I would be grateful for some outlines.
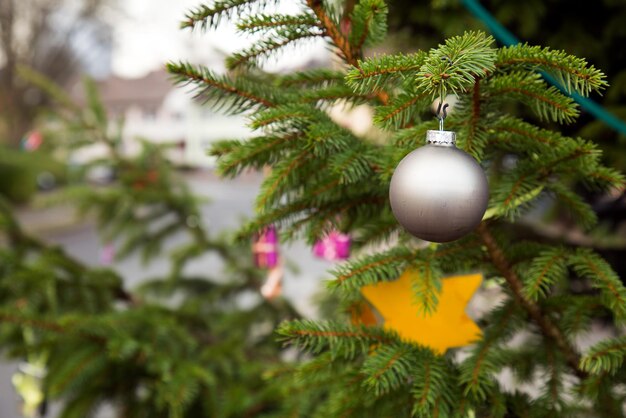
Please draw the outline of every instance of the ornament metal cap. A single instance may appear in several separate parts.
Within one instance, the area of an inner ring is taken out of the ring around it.
[[[431,144],[433,145],[451,147],[456,145],[456,134],[454,131],[432,130],[427,130],[426,140],[427,144]]]

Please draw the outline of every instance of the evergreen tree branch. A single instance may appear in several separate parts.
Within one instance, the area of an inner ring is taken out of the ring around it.
[[[344,103],[349,103],[355,105],[366,103],[377,96],[369,94],[364,94],[360,95],[356,94],[346,86],[342,85],[337,85],[325,88],[312,90],[304,92],[302,97],[302,101],[307,103],[328,102],[332,103],[334,102],[341,101]]]
[[[61,325],[60,323],[47,320],[42,320],[38,318],[34,318],[11,313],[0,310],[0,322],[4,322],[11,323],[16,325],[36,328],[44,331],[48,331],[60,334],[75,334],[82,338],[86,339],[99,344],[105,343],[106,339],[101,336],[75,330],[66,325]]]
[[[279,29],[269,37],[257,42],[252,46],[242,51],[233,54],[227,58],[226,63],[227,67],[232,70],[239,68],[245,65],[251,66],[257,63],[262,59],[270,55],[275,54],[280,50],[288,45],[294,44],[295,42],[318,37],[323,36],[323,33],[313,32],[308,27],[303,29],[299,28],[295,29],[289,27],[289,30],[283,29]]]
[[[425,103],[426,93],[418,94],[402,94],[397,97],[390,100],[388,106],[379,106],[375,108],[374,123],[383,128],[395,131],[395,130],[402,129],[410,125],[416,117],[423,109]]]
[[[519,154],[525,154],[535,152],[545,152],[546,150],[564,147],[570,147],[573,139],[564,136],[557,132],[539,128],[518,118],[507,115],[499,118],[490,125],[489,130],[498,134],[489,139],[500,147],[507,150],[513,151]]]
[[[57,256],[61,258],[61,262],[69,268],[81,275],[85,274],[88,269],[84,264],[72,257],[60,247],[51,247],[40,240],[26,233],[21,227],[13,215],[10,206],[3,197],[0,197],[0,213],[2,216],[2,220],[8,228],[8,232],[7,236],[9,240],[10,245],[15,248],[22,248],[39,252],[51,251]],[[137,304],[138,300],[120,285],[111,290],[118,300],[132,304]],[[112,272],[115,276],[118,283],[122,283],[122,279]]]
[[[598,218],[596,213],[588,202],[586,202],[584,198],[564,185],[559,182],[551,182],[546,185],[546,188],[552,192],[557,202],[560,202],[564,209],[585,229],[589,229],[598,223]]]
[[[272,208],[274,202],[281,198],[281,185],[283,188],[288,186],[288,182],[285,181],[286,178],[293,175],[296,169],[310,161],[310,153],[307,149],[295,156],[291,160],[287,159],[283,160],[282,164],[272,171],[272,174],[266,178],[257,197],[255,205],[256,210],[261,213]]]
[[[607,87],[606,77],[603,73],[587,63],[584,59],[569,55],[562,51],[553,50],[548,47],[532,46],[524,43],[499,49],[495,66],[499,69],[510,67],[514,69],[521,68],[544,70],[556,78],[568,93],[576,92],[586,97],[592,91],[599,91]]]
[[[383,40],[387,33],[387,17],[388,9],[386,3],[382,0],[362,0],[355,6],[351,16],[351,32],[349,38],[354,50],[361,51],[364,46],[377,43]]]
[[[300,136],[296,133],[290,134],[263,136],[256,137],[248,141],[223,141],[214,145],[211,151],[211,155],[218,157],[218,173],[222,176],[229,176],[233,177],[239,174],[246,168],[253,168],[260,169],[269,164],[274,164],[281,160],[284,149],[290,144],[288,143],[295,140]]]
[[[255,89],[253,84],[239,80],[234,81],[225,76],[221,77],[216,75],[206,67],[195,67],[189,64],[171,62],[167,64],[167,70],[175,76],[176,83],[184,85],[191,84],[195,86],[196,97],[206,100],[212,99],[223,100],[229,97],[233,97],[233,101],[228,107],[231,111],[238,112],[251,109],[257,109],[260,107],[272,107],[276,105],[269,94],[264,95],[254,91]]]
[[[564,279],[567,272],[566,265],[566,254],[563,248],[555,248],[542,252],[539,256],[534,259],[530,268],[527,273],[527,278],[524,285],[524,296],[531,300],[536,301],[548,295],[553,285],[560,280]]]
[[[416,274],[411,274],[411,287],[415,303],[418,308],[419,315],[431,315],[435,310],[437,306],[442,284],[441,279],[443,275],[439,266],[434,257],[429,254],[423,261],[419,262],[414,266]]]
[[[492,77],[489,81],[487,94],[494,99],[501,97],[511,100],[517,101],[525,104],[543,120],[551,120],[560,123],[572,123],[579,115],[579,111],[577,103],[570,97],[563,94],[555,86],[550,86],[536,73],[529,73],[513,72]]]
[[[456,412],[463,409],[457,387],[458,383],[455,375],[456,370],[452,369],[451,365],[447,363],[444,357],[435,355],[431,352],[427,352],[422,357],[422,361],[417,362],[414,368],[413,375],[414,379],[411,391],[413,398],[413,402],[412,415],[421,418],[441,417],[451,418],[461,416]]]
[[[309,124],[316,120],[321,119],[321,110],[312,107],[310,104],[297,103],[275,106],[256,113],[251,118],[250,127],[254,129],[267,128],[274,130],[282,130],[290,132],[293,131],[300,132]]]
[[[444,97],[447,93],[451,92],[456,94],[473,86],[476,80],[484,77],[491,73],[495,68],[494,64],[496,56],[496,51],[492,46],[493,38],[481,32],[466,32],[461,36],[457,36],[447,39],[445,43],[430,51],[419,71],[416,83],[418,89],[431,95],[433,99],[439,96]]]
[[[481,252],[477,247],[478,240],[472,237],[468,239],[438,246],[434,252],[426,249],[413,249],[402,246],[397,246],[385,252],[370,255],[344,263],[331,272],[335,279],[329,282],[330,288],[339,288],[344,292],[358,291],[361,287],[384,281],[394,280],[401,275],[410,264],[419,266],[425,261],[436,262],[439,268],[449,267],[445,271],[462,270],[461,266],[465,263],[465,256],[479,263],[479,259],[473,251]]]
[[[313,11],[318,18],[324,29],[327,36],[329,36],[332,42],[338,49],[348,65],[358,68],[360,67],[359,59],[361,55],[361,51],[355,50],[349,41],[341,32],[336,24],[326,11],[322,0],[306,0],[306,3]],[[380,101],[384,104],[388,103],[389,98],[388,94],[382,91],[376,93]]]
[[[241,32],[256,33],[262,31],[267,31],[284,28],[290,28],[307,29],[312,27],[321,26],[317,19],[317,18],[309,13],[297,15],[285,15],[275,14],[271,15],[263,14],[244,17],[237,23],[237,27]]]
[[[428,54],[421,52],[410,54],[384,55],[366,59],[359,62],[349,70],[346,76],[346,82],[356,93],[367,94],[373,91],[378,91],[383,90],[390,84],[401,80],[406,81],[416,77]]]
[[[620,369],[623,364],[624,358],[626,355],[626,336],[622,336],[617,338],[602,341],[592,347],[586,355],[582,359],[579,366],[584,370],[596,375],[600,375],[604,373],[614,374]]]
[[[348,358],[353,358],[358,354],[366,353],[370,350],[371,344],[379,343],[386,344],[392,343],[398,340],[394,333],[377,327],[355,326],[343,323],[327,321],[297,320],[282,323],[277,330],[283,342],[293,344],[301,348],[316,354],[329,349],[333,357],[342,356]]]
[[[581,140],[571,140],[563,146],[553,149],[551,153],[554,157],[551,161],[527,160],[520,164],[512,170],[504,174],[500,180],[491,187],[492,193],[492,203],[495,203],[498,212],[514,218],[522,208],[527,206],[540,194],[534,191],[540,191],[550,186],[545,185],[554,174],[558,174],[560,181],[568,177],[583,180],[587,179],[588,174],[598,172],[598,152],[594,144]],[[558,191],[559,185],[552,187]]]
[[[580,356],[572,345],[561,332],[548,316],[545,315],[539,305],[527,299],[524,295],[524,288],[522,282],[510,265],[504,253],[484,222],[479,225],[477,231],[486,247],[489,255],[494,265],[506,280],[518,304],[524,309],[539,328],[546,338],[552,339],[559,349],[563,354],[568,365],[577,377],[583,379],[587,377],[589,373],[580,368]]]
[[[404,343],[384,345],[377,348],[364,362],[361,371],[366,377],[364,383],[373,389],[378,397],[408,384],[413,378],[413,368],[422,361],[430,360],[432,353],[430,349],[415,346]]]
[[[370,150],[365,146],[356,146],[343,154],[337,154],[330,159],[329,166],[333,173],[338,179],[338,184],[342,185],[357,184],[362,181],[367,181],[375,174],[368,156]]]
[[[218,26],[222,18],[228,18],[237,13],[250,8],[256,3],[264,3],[259,0],[214,0],[211,5],[202,5],[191,11],[186,15],[186,19],[181,24],[181,28],[187,28],[194,29],[198,27],[205,30]]]
[[[326,34],[341,53],[343,57],[349,65],[356,66],[360,51],[355,51],[349,41],[341,32],[337,25],[326,11],[322,0],[306,0],[307,6],[314,12],[318,19]]]
[[[106,366],[103,354],[105,349],[103,346],[106,340],[102,340],[99,345],[90,345],[84,346],[75,352],[73,358],[67,361],[64,367],[57,369],[55,374],[47,379],[49,393],[53,396],[59,396],[69,388],[75,389],[75,386],[80,384],[80,379],[87,375],[92,378],[93,374],[89,372],[95,369],[101,369]]]
[[[377,283],[382,280],[393,280],[397,278],[405,268],[408,261],[414,258],[416,254],[408,249],[402,248],[395,248],[387,252],[373,255],[343,264],[333,271],[334,280],[328,283],[333,287],[339,287],[346,289],[358,290],[363,286]]]
[[[481,105],[480,90],[480,79],[477,78],[472,90],[471,115],[468,124],[468,134],[463,148],[469,153],[475,156],[480,155],[480,149],[478,145],[482,141],[477,141],[478,133],[480,128],[478,123],[480,119]]]
[[[471,394],[477,399],[485,400],[494,392],[496,384],[493,374],[502,368],[503,364],[502,357],[497,349],[497,345],[507,341],[516,331],[520,322],[519,308],[515,302],[509,300],[489,313],[486,321],[489,325],[481,339],[475,344],[469,357],[460,365],[460,381],[465,387],[464,394]]]
[[[579,276],[589,278],[593,287],[599,289],[602,295],[602,301],[605,306],[613,312],[617,319],[621,321],[626,319],[626,289],[618,276],[604,259],[589,249],[578,249],[573,255],[569,257],[568,263],[576,272]]]
[[[548,376],[546,387],[540,400],[546,399],[554,410],[560,406],[562,397],[560,395],[563,391],[563,373],[562,371],[563,365],[556,356],[555,350],[553,345],[546,347],[547,370]]]
[[[276,85],[280,87],[285,87],[289,88],[294,87],[317,87],[315,86],[324,87],[338,83],[342,83],[344,79],[344,73],[340,71],[327,69],[326,68],[313,69],[304,71],[300,71],[280,76],[276,80]]]

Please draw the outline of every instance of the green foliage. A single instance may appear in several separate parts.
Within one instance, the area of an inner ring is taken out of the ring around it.
[[[581,367],[586,370],[595,374],[610,373],[614,373],[621,368],[624,359],[626,344],[626,337],[618,337],[618,338],[602,341],[591,348],[589,351],[581,361]]]
[[[232,80],[226,76],[218,76],[206,67],[195,67],[189,64],[172,62],[167,65],[168,70],[173,76],[176,83],[185,85],[189,84],[193,86],[197,99],[214,104],[229,114],[235,114],[261,108],[274,106],[276,99],[273,94],[274,90],[242,78]]]
[[[187,15],[185,20],[181,23],[181,27],[194,29],[198,27],[203,30],[217,27],[222,19],[231,17],[235,14],[252,8],[257,3],[261,2],[258,0],[219,0],[210,5],[202,5],[191,11]]]
[[[458,384],[455,380],[455,371],[446,360],[430,353],[427,357],[415,365],[414,370],[414,382],[411,390],[414,400],[412,415],[422,418],[437,416],[449,418],[463,416],[463,406],[459,404],[459,397]]]
[[[302,27],[306,30],[319,25],[316,18],[311,12],[298,15],[271,15],[263,14],[247,16],[237,23],[237,27],[240,31],[252,33],[275,31],[279,29],[290,28],[297,29]]]
[[[410,125],[415,121],[419,121],[419,116],[423,109],[428,106],[427,102],[428,96],[425,94],[403,94],[391,100],[389,105],[377,107],[374,118],[374,122],[378,125],[387,129],[394,131]]]
[[[364,0],[355,5],[351,18],[351,28],[349,40],[351,44],[360,49],[364,46],[369,46],[382,42],[385,38],[387,34],[387,17],[388,9],[386,3],[382,0]]]
[[[414,266],[416,274],[412,275],[411,286],[418,310],[418,315],[430,315],[436,310],[438,301],[438,296],[441,289],[441,278],[442,274],[440,269],[435,260],[428,258]]]
[[[567,277],[566,252],[561,248],[553,248],[543,252],[532,261],[532,265],[526,274],[526,280],[524,288],[525,295],[530,299],[535,300],[545,297],[551,292],[551,288],[557,283],[561,282]]]
[[[50,157],[47,153],[45,149],[41,150],[25,152],[26,151],[18,151],[2,146],[0,149],[0,195],[16,203],[25,203],[33,196],[37,189],[37,177],[43,173],[49,173],[54,179],[57,184],[63,184],[67,179],[66,167],[61,163]]]
[[[264,380],[263,374],[270,368],[282,366],[281,351],[271,331],[281,321],[299,316],[283,299],[269,302],[260,297],[249,306],[241,307],[241,296],[258,293],[262,278],[259,270],[253,267],[250,251],[228,238],[214,238],[201,223],[199,202],[165,157],[165,147],[141,140],[141,152],[133,156],[124,155],[119,149],[120,137],[112,129],[94,83],[87,80],[85,85],[86,105],[82,107],[69,102],[45,79],[33,76],[30,80],[57,99],[56,118],[49,128],[56,135],[58,152],[67,155],[89,144],[100,143],[106,151],[106,157],[89,161],[75,171],[71,186],[59,191],[51,200],[74,203],[81,212],[93,214],[105,242],[117,242],[117,259],[139,252],[146,263],[168,251],[171,269],[130,291],[124,287],[124,278],[111,269],[86,266],[59,248],[49,245],[26,233],[15,219],[14,210],[4,199],[0,200],[0,344],[5,354],[30,361],[43,358],[47,372],[44,381],[44,392],[50,401],[60,401],[60,417],[81,418],[94,415],[103,403],[112,405],[117,416],[138,418],[219,416],[226,417],[258,416],[274,413],[280,409],[281,395],[277,387]],[[213,277],[188,275],[186,267],[189,261],[212,254],[221,260],[223,267],[212,272]],[[105,187],[93,187],[84,177],[90,169],[104,165],[115,172],[115,180]],[[184,243],[172,248],[170,238],[184,236]]]
[[[465,394],[479,400],[485,400],[494,395],[497,385],[494,374],[508,363],[502,346],[525,324],[520,319],[520,311],[514,304],[509,302],[494,309],[485,320],[490,326],[482,337],[472,349],[469,357],[461,364],[459,379]]]
[[[608,86],[604,74],[593,66],[588,64],[585,59],[573,56],[561,51],[551,49],[547,47],[533,46],[526,44],[521,44],[513,46],[501,48],[498,52],[495,66],[506,71],[518,68],[534,70],[541,70],[553,76],[567,92],[575,92],[587,97],[592,91],[600,91]]]
[[[510,100],[523,103],[536,113],[539,118],[545,120],[549,120],[561,123],[569,123],[579,116],[577,105],[571,97],[563,95],[555,86],[548,87],[539,74],[535,73],[525,73],[513,72],[494,78],[489,87],[489,93],[493,95],[499,95],[505,93]]]
[[[600,290],[603,304],[612,311],[618,320],[623,321],[626,317],[626,289],[620,279],[607,262],[598,255],[593,252],[586,249],[579,249],[568,259],[569,263],[573,269],[579,276],[590,279],[592,286]]]
[[[569,189],[567,186],[557,183],[552,183],[548,185],[548,189],[553,193],[556,200],[563,206],[565,211],[571,215],[583,228],[588,229],[592,227],[598,223],[597,215],[593,210],[590,204],[583,199],[583,197]]]
[[[426,58],[426,53],[420,52],[414,54],[384,55],[371,58],[359,62],[358,66],[347,72],[346,79],[348,85],[357,93],[367,93],[380,90],[386,88],[390,83],[418,77],[418,73]]]
[[[297,27],[280,28],[275,30],[268,38],[256,43],[251,47],[234,54],[227,59],[226,63],[229,69],[235,69],[241,66],[257,64],[261,60],[275,53],[279,50],[298,41],[322,36],[322,33],[316,29],[311,30],[307,27],[295,26]]]
[[[333,357],[344,357],[348,359],[353,358],[358,354],[368,353],[371,344],[389,342],[398,339],[393,333],[375,327],[355,326],[338,322],[303,320],[282,323],[277,332],[285,341],[293,341],[297,346],[313,353],[319,353],[328,348]]]
[[[276,86],[286,88],[297,86],[313,86],[318,85],[322,87],[342,82],[344,77],[344,72],[323,68],[310,69],[312,70],[298,71],[282,75],[276,78]]]
[[[236,13],[242,5],[222,1],[198,10],[196,24],[209,28],[217,17],[229,15],[243,32],[264,33],[264,37],[227,61],[238,70],[233,77],[220,76],[182,64],[169,65],[178,82],[190,84],[215,107],[232,105],[235,112],[250,111],[249,124],[256,131],[252,139],[219,142],[213,149],[221,174],[233,176],[248,168],[272,167],[257,196],[257,216],[242,229],[240,236],[247,236],[272,223],[286,240],[303,237],[309,244],[331,229],[350,233],[356,247],[365,253],[332,269],[329,285],[347,312],[361,300],[360,287],[397,279],[408,267],[416,271],[412,288],[417,315],[435,311],[442,278],[453,274],[482,271],[490,287],[498,288],[503,302],[479,320],[483,333],[463,356],[453,349],[444,356],[411,341],[403,341],[387,329],[345,323],[341,311],[333,321],[304,320],[283,323],[278,330],[281,339],[315,355],[287,380],[297,392],[283,410],[286,416],[321,417],[355,416],[484,417],[619,417],[620,394],[613,388],[625,382],[621,339],[590,351],[582,360],[574,341],[607,312],[621,322],[626,304],[622,283],[609,265],[590,249],[571,248],[576,244],[557,239],[519,242],[537,235],[529,224],[544,226],[538,219],[547,206],[566,212],[575,236],[582,236],[599,221],[581,190],[599,192],[624,187],[624,177],[617,171],[605,165],[596,142],[548,129],[546,123],[572,123],[580,114],[568,91],[585,95],[601,92],[607,85],[603,74],[584,60],[555,49],[525,45],[497,49],[491,37],[475,30],[456,35],[430,50],[368,57],[365,47],[385,40],[387,7],[381,0],[362,0],[344,10],[321,1],[308,0],[298,16],[284,16],[246,9],[246,13]],[[458,132],[458,146],[475,157],[488,173],[490,185],[489,218],[478,231],[455,243],[426,245],[415,242],[394,221],[388,202],[389,179],[401,158],[422,144],[426,130],[436,128],[436,121],[426,113],[433,100],[454,93],[458,100],[445,125]],[[333,69],[315,69],[279,75],[263,74],[257,67],[286,44],[311,35],[323,37],[346,64]],[[364,105],[373,110],[373,121],[379,129],[363,134],[339,124],[328,111],[333,104]],[[520,382],[542,382],[544,389],[532,396],[510,390],[499,382],[499,373],[507,367]],[[563,92],[542,80],[542,71],[563,83]],[[587,294],[576,293],[568,281],[576,279]],[[572,378],[580,391],[571,396]]]
[[[482,78],[495,69],[496,50],[490,46],[494,39],[481,32],[468,32],[463,35],[450,38],[442,45],[430,51],[420,69],[416,83],[419,90],[429,93],[433,99],[439,96],[444,97],[448,92],[456,94],[474,84],[476,80]]]
[[[366,377],[364,384],[374,390],[377,397],[383,395],[407,385],[411,378],[408,372],[422,361],[424,361],[423,357],[431,356],[429,350],[421,350],[410,345],[406,344],[390,344],[381,347],[372,353],[363,363],[362,372]]]
[[[363,286],[376,283],[387,280],[394,280],[399,277],[403,270],[406,268],[407,262],[415,257],[415,253],[405,248],[396,248],[387,252],[375,254],[371,256],[363,257],[355,261],[350,261],[341,265],[331,273],[336,279],[329,283],[333,287],[339,287],[344,292],[348,290],[358,291]]]

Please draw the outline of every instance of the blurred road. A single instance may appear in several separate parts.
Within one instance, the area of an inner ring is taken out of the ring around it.
[[[221,180],[207,172],[196,172],[185,175],[192,189],[198,196],[209,198],[211,202],[202,205],[202,221],[212,234],[234,229],[240,224],[242,219],[251,217],[253,213],[253,203],[261,181],[260,175],[248,174],[234,180]],[[327,277],[325,273],[328,268],[333,267],[330,263],[314,259],[309,248],[303,243],[296,243],[288,247],[283,246],[281,253],[287,260],[297,264],[300,273],[293,273],[287,269],[283,285],[283,294],[290,299],[303,315],[313,316],[317,313],[310,297],[323,287],[322,280]],[[68,252],[85,263],[92,265],[99,265],[102,245],[92,224],[75,224],[61,229],[55,229],[44,234],[42,238],[63,246]],[[166,258],[155,260],[145,267],[138,257],[133,257],[116,264],[114,268],[127,280],[127,287],[131,288],[147,278],[158,275],[167,269],[168,262]],[[0,418],[20,418],[16,408],[17,402],[10,380],[15,368],[14,364],[0,363]],[[220,260],[214,256],[207,256],[189,264],[189,270],[199,273],[214,271]],[[33,223],[54,223],[56,219],[47,219],[62,216],[57,214],[51,216],[47,211],[32,215],[41,219],[27,219]],[[174,237],[168,245],[180,244],[185,237]],[[49,417],[54,418],[55,414],[50,412]]]

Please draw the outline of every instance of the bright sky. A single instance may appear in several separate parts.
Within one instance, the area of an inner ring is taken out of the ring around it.
[[[181,30],[179,26],[187,11],[207,0],[127,0],[123,2],[125,17],[118,20],[114,26],[114,34],[115,42],[112,67],[115,74],[130,77],[138,77],[161,66],[167,61],[188,60],[205,63],[216,69],[221,67],[224,58],[223,53],[228,53],[244,48],[250,41],[235,33],[233,25],[221,25],[218,29],[203,33],[199,31]],[[265,68],[271,71],[277,71],[283,68],[301,65],[314,58],[319,58],[327,52],[322,40],[308,43],[294,50],[287,51],[281,55],[279,63],[270,61]],[[279,12],[292,14],[299,12],[297,2],[290,0],[284,0],[279,7]]]

